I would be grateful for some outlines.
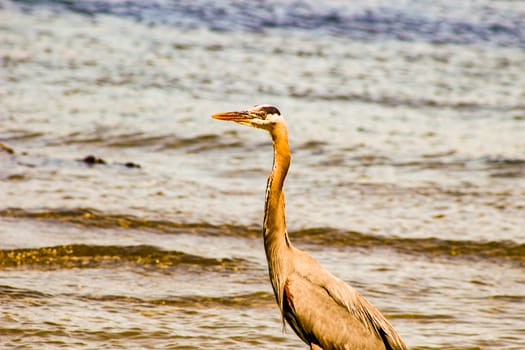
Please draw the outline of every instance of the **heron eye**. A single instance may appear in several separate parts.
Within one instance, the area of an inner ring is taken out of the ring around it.
[[[267,113],[261,110],[259,111],[257,111],[253,112],[253,114],[256,118],[264,120],[266,119]]]

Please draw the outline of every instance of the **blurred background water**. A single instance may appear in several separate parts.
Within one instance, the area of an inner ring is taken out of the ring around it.
[[[0,4],[0,342],[5,349],[170,349],[305,348],[289,328],[283,333],[268,278],[260,233],[266,177],[272,162],[271,141],[263,132],[212,120],[210,114],[265,103],[277,105],[288,121],[293,159],[286,186],[289,233],[293,242],[313,255],[332,272],[354,286],[386,314],[412,349],[524,349],[525,341],[525,2],[515,1],[290,1],[138,1],[134,0],[28,1],[2,0]]]

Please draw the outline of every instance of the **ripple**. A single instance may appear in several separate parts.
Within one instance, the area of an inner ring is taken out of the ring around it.
[[[134,246],[108,246],[73,244],[68,245],[30,249],[22,249],[0,250],[0,266],[4,268],[25,267],[52,269],[91,268],[109,267],[113,268],[117,265],[128,264],[134,264],[140,266],[152,266],[163,269],[174,267],[198,267],[204,269],[238,269],[242,263],[242,259],[209,258],[175,251],[166,251],[153,246],[142,245]]]
[[[503,262],[511,262],[520,266],[525,265],[525,245],[508,240],[492,241],[450,240],[432,237],[426,238],[411,238],[387,237],[353,231],[346,231],[328,227],[322,227],[291,231],[289,235],[302,244],[309,244],[356,247],[364,249],[392,249],[403,254],[435,258],[464,259]],[[3,265],[9,267],[28,264],[73,267],[100,265],[109,261],[116,262],[122,260],[143,264],[164,265],[191,264],[207,266],[225,266],[232,269],[240,261],[196,257],[182,253],[166,251],[150,246],[132,246],[128,247],[70,245],[36,249],[0,250],[0,257],[4,257]],[[131,215],[119,215],[103,213],[92,209],[52,210],[33,212],[20,209],[0,210],[0,217],[12,217],[52,221],[99,228],[118,228],[133,229],[171,234],[191,233],[204,236],[260,238],[260,228],[237,225],[214,225],[207,223],[184,223],[165,220],[153,220],[141,219]]]
[[[218,31],[226,31],[239,30],[257,32],[279,29],[286,30],[320,31],[361,40],[381,40],[390,39],[408,41],[424,41],[439,44],[470,44],[486,42],[500,46],[513,46],[525,48],[525,32],[523,20],[520,16],[520,11],[495,11],[491,6],[481,6],[467,9],[455,6],[446,11],[437,6],[428,6],[418,11],[416,6],[395,7],[395,5],[371,7],[367,2],[350,5],[346,2],[331,2],[326,4],[304,0],[298,1],[286,1],[238,2],[234,1],[216,2],[205,0],[187,2],[155,0],[146,2],[135,1],[66,1],[52,0],[35,2],[24,0],[18,0],[17,3],[27,9],[37,6],[47,6],[57,10],[65,10],[91,16],[100,15],[110,15],[124,17],[151,24],[172,25],[189,29],[203,27]],[[469,16],[461,12],[468,12]]]

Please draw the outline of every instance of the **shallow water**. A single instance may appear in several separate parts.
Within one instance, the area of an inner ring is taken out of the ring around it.
[[[401,4],[332,1],[321,4],[314,2],[194,2],[190,5],[173,1],[136,2],[132,1],[4,1],[0,3],[1,78],[0,93],[0,161],[0,340],[4,348],[89,349],[304,348],[289,328],[284,333],[268,279],[260,231],[266,177],[272,162],[271,142],[264,132],[210,119],[212,113],[266,103],[278,105],[288,122],[293,159],[286,185],[288,226],[293,244],[310,252],[329,270],[357,288],[390,319],[411,349],[522,349],[525,345],[525,295],[523,291],[525,255],[525,7],[520,2],[405,2]]]

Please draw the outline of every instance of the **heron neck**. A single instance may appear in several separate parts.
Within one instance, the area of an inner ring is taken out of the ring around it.
[[[278,248],[275,246],[289,246],[288,239],[286,233],[285,206],[285,199],[283,187],[284,183],[290,164],[291,159],[288,138],[287,129],[285,124],[278,124],[271,132],[273,143],[274,152],[273,167],[268,179],[266,192],[264,226],[263,228],[264,232],[265,246],[267,249],[271,247]]]
[[[283,316],[283,325],[284,323],[283,303],[284,287],[289,267],[290,261],[288,257],[292,246],[288,238],[286,230],[285,213],[285,200],[283,188],[284,182],[290,163],[290,153],[286,125],[282,124],[278,124],[271,132],[273,142],[274,154],[273,167],[268,179],[266,192],[265,209],[265,214],[263,226],[264,245],[268,264],[270,280],[275,294],[277,303]]]

